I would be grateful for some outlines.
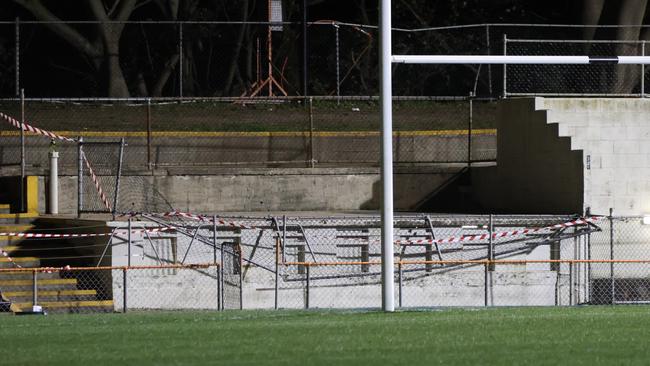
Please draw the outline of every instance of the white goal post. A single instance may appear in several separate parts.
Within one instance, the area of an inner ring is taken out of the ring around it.
[[[623,64],[646,65],[650,64],[650,56],[629,56],[607,57],[573,56],[523,56],[457,55],[392,55],[391,25],[391,0],[381,0],[379,11],[380,51],[380,101],[382,114],[381,139],[381,171],[382,193],[380,202],[382,225],[381,229],[382,285],[382,310],[388,312],[394,312],[394,273],[393,200],[392,114],[392,78],[391,67],[392,63],[417,64],[554,64]]]

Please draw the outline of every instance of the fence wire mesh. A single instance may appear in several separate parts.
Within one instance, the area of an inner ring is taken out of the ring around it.
[[[576,95],[595,96],[614,95],[625,96],[640,95],[645,92],[644,87],[645,65],[592,64],[590,65],[508,65],[506,69],[507,77],[507,82],[505,95]],[[505,53],[509,55],[526,55],[530,56],[541,55],[566,56],[573,55],[588,55],[594,57],[638,56],[645,56],[646,41],[597,41],[563,40],[507,39]]]
[[[118,224],[110,236],[97,241],[82,241],[65,254],[48,250],[65,246],[42,239],[11,243],[13,260],[0,261],[0,290],[5,310],[29,310],[35,302],[49,312],[118,312],[130,310],[320,308],[378,308],[381,304],[380,218],[375,216],[305,217],[221,217],[207,216],[147,214],[132,222],[130,236],[127,223]],[[395,223],[395,303],[401,308],[452,306],[566,306],[584,304],[636,304],[650,302],[650,260],[645,249],[650,233],[640,217],[600,217],[590,223],[572,223],[574,218],[566,216],[492,216],[419,216],[397,216]],[[114,267],[68,267],[64,263],[110,265]],[[524,234],[520,234],[524,228],[539,228]]]
[[[121,35],[118,53],[121,69],[110,74],[100,64],[114,54],[97,50],[91,63],[84,54],[50,31],[51,22],[4,22],[0,23],[0,98],[16,98],[23,87],[31,97],[50,98],[155,97],[179,98],[255,96],[311,95],[330,96],[377,95],[379,90],[377,57],[379,48],[379,36],[375,26],[331,21],[312,22],[308,27],[306,50],[302,49],[302,24],[283,24],[283,32],[272,32],[272,75],[277,82],[270,94],[266,82],[269,76],[267,25],[258,23],[198,22],[126,22]],[[638,94],[639,85],[629,80],[641,78],[635,67],[592,66],[523,68],[519,66],[507,67],[516,73],[505,72],[502,65],[396,65],[394,69],[394,95],[446,95],[465,96],[470,92],[482,97],[499,97],[505,95],[504,82],[507,77],[508,92],[532,95],[546,93],[561,95],[568,93],[610,95]],[[647,26],[602,26],[531,24],[480,24],[463,26],[393,30],[393,49],[396,54],[485,55],[504,55],[504,37],[516,39],[571,41],[564,46],[542,42],[519,50],[525,54],[624,55],[638,52],[638,47],[613,46],[614,42],[638,43]],[[84,35],[90,27],[114,27],[114,24],[62,22]],[[43,50],[51,47],[62,50],[43,57]],[[108,79],[123,86],[117,89],[109,87]],[[301,55],[304,51],[307,57],[304,65]],[[611,40],[610,46],[598,42]],[[633,75],[620,77],[629,71]]]
[[[27,101],[25,107],[26,123],[68,137],[83,137],[85,144],[98,143],[87,154],[92,163],[104,165],[117,160],[118,149],[100,145],[125,138],[127,144],[123,158],[124,169],[135,173],[155,169],[169,169],[190,171],[207,167],[302,167],[375,166],[379,164],[380,139],[379,102],[374,98],[259,99],[254,101],[226,98],[222,99],[177,102],[123,103],[100,104],[95,102]],[[467,97],[397,99],[394,105],[394,161],[398,164],[464,163],[496,160],[496,102],[488,100],[478,100]],[[25,140],[26,167],[31,172],[42,172],[48,168],[48,154],[53,148],[47,137],[27,133]],[[4,121],[0,126],[0,160],[5,171],[20,165],[20,132]],[[55,148],[59,153],[59,171],[65,175],[76,175],[78,161],[76,144],[58,141]],[[0,102],[0,110],[19,120],[21,114],[19,101]]]

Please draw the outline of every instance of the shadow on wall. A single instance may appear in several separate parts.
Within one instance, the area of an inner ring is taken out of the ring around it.
[[[438,175],[433,178],[430,174],[426,180],[418,179],[417,175],[405,175],[395,174],[394,179],[394,207],[396,211],[454,213],[483,213],[487,212],[479,203],[475,196],[472,188],[470,171],[466,168],[459,168],[455,171]],[[372,186],[372,198],[362,204],[361,210],[379,210],[382,187],[381,181],[377,180]]]

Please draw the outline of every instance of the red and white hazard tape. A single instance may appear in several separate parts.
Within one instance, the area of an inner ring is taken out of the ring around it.
[[[63,141],[72,142],[77,142],[77,139],[70,138],[56,134],[52,132],[41,129],[19,121],[12,117],[0,112],[0,118],[4,119],[10,123],[16,128],[31,132],[42,135],[48,137],[52,139],[58,139]],[[99,181],[92,168],[88,160],[82,151],[82,156],[84,161],[90,172],[91,177],[100,196],[103,203],[110,212],[111,210],[111,206],[103,190],[100,185]]]
[[[214,222],[213,218],[209,216],[199,215],[178,211],[173,211],[160,214],[165,217],[182,217],[191,219],[196,220],[202,222]],[[233,222],[228,222],[221,219],[217,218],[216,223],[220,225],[238,228],[245,229],[257,229],[257,227],[245,225]]]
[[[11,236],[21,238],[75,238],[98,237],[110,236],[114,233],[43,233],[12,232],[11,232],[0,232],[0,236]],[[177,228],[172,226],[173,227],[163,227],[147,229],[143,229],[131,230],[131,233],[155,233],[175,230]],[[115,233],[123,235],[128,233],[128,230],[115,230]]]
[[[53,139],[57,139],[70,142],[74,142],[77,140],[70,138],[66,137],[44,130],[37,128],[25,123],[24,124],[12,117],[0,112],[0,118],[4,119],[10,123],[15,127],[22,130],[46,136]]]
[[[103,203],[110,213],[110,211],[112,211],[111,205],[106,196],[100,184],[99,180],[91,166],[90,163],[83,152],[82,150],[81,154],[84,161],[89,171],[91,178],[100,197]]]
[[[9,256],[9,254],[3,250],[0,250],[0,253],[9,260],[12,264],[18,268],[23,268],[23,267],[19,265],[19,264],[15,262],[13,258]]]
[[[521,236],[547,230],[564,228],[588,224],[588,223],[597,221],[600,217],[588,217],[574,220],[567,222],[540,228],[535,228],[492,233],[492,239]],[[453,237],[442,239],[431,239],[409,240],[399,240],[395,241],[395,244],[447,244],[467,242],[487,240],[491,235],[487,233],[485,234],[472,235],[457,237]]]

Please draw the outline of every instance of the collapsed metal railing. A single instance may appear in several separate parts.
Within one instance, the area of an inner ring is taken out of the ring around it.
[[[34,241],[60,237],[80,240],[94,236],[109,239],[102,244],[82,245],[83,250],[96,250],[94,269],[78,266],[46,268],[9,268],[0,272],[0,290],[14,303],[29,305],[28,295],[34,293],[55,311],[123,311],[133,309],[346,308],[379,308],[380,302],[379,216],[285,217],[226,217],[197,215],[175,211],[162,214],[137,214],[122,222],[113,222],[113,231],[99,234],[61,234],[36,233],[23,236]],[[650,302],[650,260],[644,249],[650,233],[639,217],[499,216],[463,216],[401,215],[395,221],[395,264],[396,302],[402,308],[448,306],[547,306],[589,304],[621,304]],[[42,263],[66,263],[68,257],[42,257]],[[56,305],[48,297],[58,299]]]

